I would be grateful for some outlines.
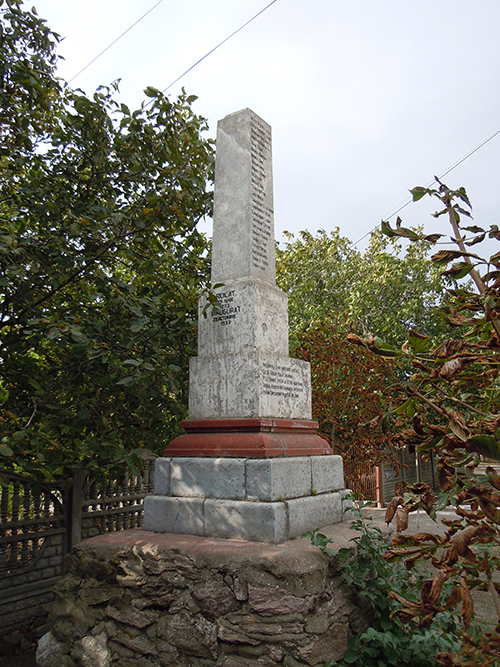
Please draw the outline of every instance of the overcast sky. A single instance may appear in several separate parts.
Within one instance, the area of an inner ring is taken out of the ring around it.
[[[268,9],[167,91],[175,96],[183,85],[188,93],[199,96],[194,109],[209,120],[211,136],[215,137],[217,119],[247,106],[272,125],[273,132],[275,217],[276,233],[338,228],[355,243],[408,197],[408,188],[427,184],[500,128],[500,0],[421,0],[412,3],[399,0],[277,0]],[[149,85],[163,90],[190,66],[267,5],[271,0],[165,0],[71,84],[90,93],[99,85],[121,78],[120,101],[138,107],[144,98],[143,89]],[[30,0],[52,29],[65,38],[58,49],[63,58],[59,72],[67,81],[159,1],[148,0]],[[500,134],[444,178],[451,187],[465,186],[472,200],[477,224],[499,223],[499,158]],[[435,229],[435,221],[428,216],[434,205],[412,204],[400,213],[405,224],[426,223],[426,230]]]

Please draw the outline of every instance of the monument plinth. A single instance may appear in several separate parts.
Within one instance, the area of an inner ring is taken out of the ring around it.
[[[199,306],[198,356],[190,360],[189,419],[181,424],[186,433],[172,441],[157,464],[155,496],[148,498],[145,508],[145,527],[152,530],[280,542],[317,527],[342,521],[343,475],[341,458],[333,455],[327,442],[314,433],[318,426],[311,418],[311,384],[309,363],[288,357],[288,296],[276,287],[271,135],[271,127],[249,109],[228,116],[218,123],[212,259],[212,282],[218,305],[214,307],[201,298]]]

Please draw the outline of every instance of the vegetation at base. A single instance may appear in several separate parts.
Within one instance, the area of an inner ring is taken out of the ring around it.
[[[500,228],[494,224],[486,228],[472,223],[470,203],[464,187],[454,191],[436,179],[437,188],[416,188],[412,190],[415,201],[429,195],[440,203],[435,217],[446,216],[452,228],[451,239],[454,249],[440,250],[431,258],[444,274],[459,279],[469,275],[473,282],[450,290],[449,302],[442,310],[443,315],[456,332],[453,338],[435,341],[417,331],[410,331],[403,347],[390,346],[371,336],[363,339],[351,334],[351,341],[383,356],[389,351],[391,358],[411,363],[414,373],[400,386],[404,396],[399,405],[385,413],[384,422],[407,420],[400,434],[406,446],[423,453],[433,450],[440,473],[440,492],[435,494],[423,482],[414,485],[395,497],[388,509],[387,520],[397,519],[398,533],[385,557],[391,565],[400,561],[412,572],[422,562],[430,562],[436,571],[431,581],[421,587],[417,600],[395,589],[389,594],[402,606],[392,614],[392,619],[423,628],[434,627],[444,609],[460,610],[463,627],[460,634],[460,651],[442,651],[436,658],[438,664],[453,667],[491,666],[500,664],[500,584],[493,578],[500,568],[500,474],[489,462],[500,462],[500,251],[484,260],[475,250],[483,240],[500,241]],[[453,507],[456,517],[443,521],[447,529],[442,537],[425,533],[410,536],[404,535],[409,512],[421,508],[435,519],[437,510]],[[499,620],[496,630],[478,635],[471,631],[475,608],[471,593],[474,589],[488,591]],[[404,237],[417,244],[423,239],[397,221],[395,229],[383,222],[383,231],[390,236]],[[441,235],[434,234],[431,239],[434,244]]]
[[[458,615],[444,609],[436,618],[432,627],[419,627],[418,623],[403,624],[395,614],[401,605],[389,594],[393,592],[417,602],[420,591],[428,578],[428,573],[423,569],[417,569],[410,573],[402,564],[389,564],[385,559],[389,546],[381,530],[369,520],[363,519],[358,508],[356,518],[350,527],[358,533],[352,540],[354,547],[342,549],[334,555],[328,545],[332,541],[317,531],[307,534],[315,545],[320,547],[328,556],[334,556],[340,563],[341,575],[365,606],[367,616],[371,618],[370,626],[358,636],[351,638],[347,651],[342,660],[327,663],[328,667],[380,667],[385,666],[434,667],[436,663],[436,654],[458,650],[460,625]]]
[[[118,86],[102,87],[92,96],[66,87],[55,77],[57,37],[32,10],[23,9],[21,0],[0,0],[0,421],[2,425],[0,465],[43,478],[59,477],[80,466],[95,469],[132,462],[130,452],[139,446],[158,451],[177,433],[179,422],[187,412],[187,359],[195,353],[197,298],[209,283],[208,242],[195,225],[211,211],[212,196],[206,185],[212,180],[213,144],[202,136],[208,125],[191,110],[195,97],[183,94],[173,102],[153,88],[147,88],[148,103],[133,111],[116,100]]]

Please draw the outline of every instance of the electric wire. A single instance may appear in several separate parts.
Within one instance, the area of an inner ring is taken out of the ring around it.
[[[268,5],[261,10],[250,19],[213,48],[184,72],[165,88],[162,91],[163,94],[168,90],[193,69],[226,42],[242,30],[275,3],[278,0],[272,0]]]
[[[150,13],[164,1],[160,0],[137,20],[118,37],[103,50],[78,72],[71,78],[69,79],[68,84],[73,81],[105,53],[141,21]]]
[[[163,94],[219,48],[242,30],[278,1],[272,0],[272,1],[204,55],[161,91]],[[112,42],[92,60],[68,81],[69,84],[81,74],[131,30],[150,13],[164,1],[160,0]],[[441,179],[452,171],[493,139],[500,134],[500,130],[498,130],[440,174],[439,179]],[[388,220],[401,211],[413,201],[411,197],[400,204],[393,210],[381,219]],[[378,226],[378,222],[357,240],[350,243],[349,249],[354,249],[357,245],[374,231]],[[307,277],[311,277],[320,273],[313,270]],[[434,178],[427,186],[429,188],[436,182]],[[354,276],[349,276],[349,280]],[[151,100],[145,106],[152,102]]]
[[[500,128],[472,150],[471,150],[445,170],[438,177],[440,180],[452,171],[470,157],[493,139],[500,134]],[[387,221],[414,201],[411,197],[400,204],[387,215],[381,219]],[[338,281],[329,286],[329,291],[333,292],[340,286],[340,282],[349,283],[355,275],[356,269],[350,275],[344,276],[339,276]],[[313,266],[313,268],[301,273],[301,280],[315,278],[321,276],[321,270]],[[349,243],[347,250],[355,250],[358,244],[377,229],[378,223],[369,229],[364,235],[354,242]],[[376,300],[382,295],[385,285],[381,283],[378,290],[372,295]],[[433,178],[426,187],[429,188],[437,181]]]
[[[499,129],[453,164],[438,176],[440,180],[447,175],[466,160],[488,143],[500,133],[500,129]],[[400,204],[393,210],[381,219],[388,222],[391,218],[412,203],[413,199],[410,197]],[[376,225],[371,227],[369,231],[351,245],[356,246],[377,228],[378,222]],[[433,178],[426,187],[429,188],[437,181]]]

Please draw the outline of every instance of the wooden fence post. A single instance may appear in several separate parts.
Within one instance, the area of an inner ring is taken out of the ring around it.
[[[84,495],[84,483],[87,472],[85,469],[75,469],[73,475],[73,482],[70,494],[70,505],[68,533],[69,534],[68,545],[69,551],[77,544],[81,542],[82,536],[82,519]]]

